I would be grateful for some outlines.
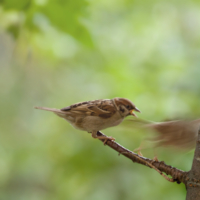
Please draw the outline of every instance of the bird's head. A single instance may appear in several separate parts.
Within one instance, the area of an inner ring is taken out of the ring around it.
[[[125,98],[117,98],[117,97],[113,99],[113,101],[118,111],[122,117],[125,117],[129,115],[133,115],[133,116],[137,117],[135,113],[134,112],[134,111],[139,112],[141,111],[129,100]]]

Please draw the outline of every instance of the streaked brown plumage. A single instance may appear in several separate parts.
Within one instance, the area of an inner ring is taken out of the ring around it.
[[[130,100],[123,98],[115,98],[111,99],[104,99],[77,103],[67,107],[60,109],[49,108],[41,107],[35,107],[36,109],[40,109],[49,111],[54,112],[54,113],[68,121],[74,128],[92,133],[93,138],[108,139],[104,137],[104,138],[97,136],[97,131],[105,129],[109,127],[115,126],[121,123],[126,116],[130,115],[137,116],[132,112],[135,111],[140,112]],[[109,139],[113,140],[112,136]]]

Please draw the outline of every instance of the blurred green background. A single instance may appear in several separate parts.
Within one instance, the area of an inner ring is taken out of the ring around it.
[[[200,112],[199,104],[200,88],[200,1],[188,0],[183,1],[175,0],[164,1],[160,0],[145,1],[117,0],[24,0],[0,0],[0,98],[0,118],[1,122],[0,131],[0,200],[64,200],[68,199],[79,200],[98,200],[163,199],[178,200],[185,199],[186,191],[183,184],[170,183],[152,169],[136,164],[125,158],[91,137],[88,133],[76,130],[63,120],[52,113],[33,109],[34,106],[43,106],[57,108],[61,108],[77,102],[104,98],[123,97],[131,99],[142,112],[139,117],[147,120],[160,121],[181,116],[198,117]],[[131,150],[139,146],[141,141],[145,134],[130,127],[123,124],[103,131],[106,135],[112,136],[122,145]],[[182,153],[166,149],[159,149],[158,158],[175,167],[185,170],[190,170],[194,152]],[[153,159],[153,149],[143,150],[143,155]]]

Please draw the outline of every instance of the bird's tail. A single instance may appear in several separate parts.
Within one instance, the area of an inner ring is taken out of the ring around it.
[[[66,116],[66,112],[64,112],[59,109],[52,108],[42,107],[33,107],[36,109],[44,110],[48,111],[53,112],[59,116],[62,117]]]

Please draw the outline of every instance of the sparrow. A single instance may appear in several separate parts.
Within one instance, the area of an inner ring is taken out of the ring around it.
[[[198,132],[200,128],[200,119],[191,120],[187,119],[182,120],[181,118],[181,120],[177,120],[160,122],[153,122],[142,120],[136,120],[134,124],[134,125],[139,122],[140,124],[141,122],[140,127],[143,127],[145,130],[150,131],[156,133],[154,137],[146,139],[155,143],[154,148],[159,147],[165,147],[167,148],[172,147],[173,149],[186,150],[190,150],[194,148],[197,140],[198,134]],[[141,153],[141,149],[145,149],[142,147],[143,142],[142,142],[139,148],[138,148],[133,151],[138,151],[138,153],[142,155]],[[157,160],[157,156],[155,156],[155,160]]]
[[[180,149],[184,149],[189,150],[194,148],[197,139],[198,133],[199,128],[200,130],[200,119],[192,120],[188,120],[184,119],[186,120],[181,120],[169,121],[157,123],[152,123],[145,126],[148,129],[150,129],[156,132],[158,134],[151,140],[157,142],[156,147],[163,146],[167,147],[168,146],[169,146]]]
[[[134,111],[139,112],[141,111],[129,100],[125,98],[119,98],[118,97],[111,99],[104,99],[89,101],[82,102],[71,105],[60,109],[41,107],[36,107],[34,108],[53,112],[60,117],[68,121],[74,128],[91,133],[93,138],[105,139],[104,144],[109,140],[116,140],[112,137],[98,136],[97,133],[99,131],[111,127],[119,125],[124,119],[126,117],[130,115],[137,117]]]

